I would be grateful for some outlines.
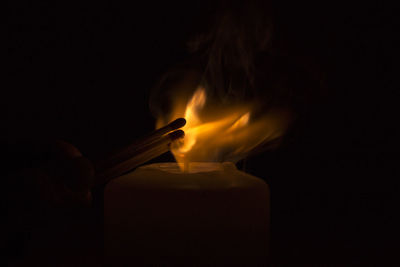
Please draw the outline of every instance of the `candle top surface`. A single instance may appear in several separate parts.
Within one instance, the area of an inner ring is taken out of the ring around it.
[[[222,171],[227,167],[236,169],[235,165],[230,166],[231,163],[224,163],[224,164],[213,162],[193,162],[189,164],[188,165],[188,171],[183,173],[182,169],[182,165],[184,164],[178,163],[158,163],[147,165],[139,168],[142,169],[155,169],[170,173],[180,174],[189,173],[202,173],[218,171]]]
[[[210,162],[194,162],[190,163],[189,172],[182,172],[178,163],[156,163],[140,167],[132,172],[115,179],[110,182],[110,186],[117,186],[139,188],[169,189],[188,190],[202,190],[206,189],[215,190],[224,190],[232,188],[264,188],[269,186],[263,180],[238,170],[234,164],[229,162],[222,163]]]

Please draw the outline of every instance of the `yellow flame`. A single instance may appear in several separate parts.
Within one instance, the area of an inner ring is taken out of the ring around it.
[[[187,123],[183,129],[185,130],[185,138],[178,150],[181,153],[185,153],[191,150],[196,143],[197,130],[193,129],[199,124],[201,123],[200,119],[198,114],[200,110],[204,105],[206,100],[206,96],[204,88],[199,88],[194,94],[188,103],[186,107],[185,114],[184,118],[185,118]]]
[[[184,169],[188,167],[188,162],[199,161],[236,161],[242,158],[257,146],[276,138],[282,135],[286,127],[287,119],[276,113],[271,113],[256,120],[252,120],[250,107],[244,105],[232,107],[214,106],[206,106],[207,95],[204,88],[199,87],[185,104],[183,104],[184,98],[177,98],[174,104],[175,110],[166,118],[159,118],[158,128],[170,121],[179,117],[184,117],[187,121],[186,125],[182,128],[185,132],[185,138],[174,143],[171,150],[179,165]]]
[[[239,128],[244,126],[249,122],[250,116],[250,112],[247,112],[247,113],[241,116],[227,131],[228,132],[232,132]]]

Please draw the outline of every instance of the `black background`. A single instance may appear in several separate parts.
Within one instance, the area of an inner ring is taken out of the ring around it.
[[[329,1],[293,3],[289,1],[274,1],[273,6],[274,36],[290,54],[312,58],[324,76],[324,85],[327,90],[322,100],[313,102],[280,149],[246,159],[246,171],[267,180],[271,187],[272,201],[272,255],[274,263],[293,262],[340,262],[344,263],[397,262],[399,213],[398,208],[398,158],[395,144],[398,135],[397,102],[397,91],[394,84],[394,61],[396,31],[393,8],[377,2],[360,4]],[[184,60],[188,55],[185,49],[185,41],[216,9],[211,1],[202,2],[172,3],[104,1],[54,3],[42,1],[15,1],[10,3],[8,26],[9,30],[8,65],[10,83],[3,88],[6,111],[4,143],[15,143],[22,138],[51,137],[61,138],[75,145],[89,158],[94,161],[154,129],[154,121],[148,106],[150,91],[157,79],[173,65]],[[172,159],[166,155],[161,160]]]

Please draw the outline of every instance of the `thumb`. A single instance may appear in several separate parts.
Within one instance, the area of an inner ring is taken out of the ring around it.
[[[53,143],[52,149],[52,153],[55,157],[57,163],[55,164],[57,169],[56,172],[63,182],[71,191],[76,192],[88,192],[93,185],[94,181],[94,168],[90,160],[82,156],[81,152],[74,146],[62,140],[58,140]]]
[[[90,160],[84,157],[80,156],[64,161],[64,163],[61,171],[61,175],[64,183],[71,191],[76,192],[86,192],[90,190],[93,185],[94,181],[94,168]]]

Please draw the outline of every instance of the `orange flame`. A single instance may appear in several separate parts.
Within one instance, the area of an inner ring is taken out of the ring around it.
[[[234,162],[244,157],[257,146],[281,136],[285,130],[287,125],[287,118],[280,113],[272,113],[267,116],[253,120],[251,117],[251,110],[247,105],[225,108],[221,106],[213,107],[205,105],[207,98],[205,88],[199,87],[185,105],[181,102],[185,100],[178,97],[174,106],[175,108],[168,118],[159,118],[157,126],[161,127],[170,121],[179,117],[184,117],[187,121],[186,125],[182,128],[185,132],[185,138],[174,143],[171,150],[178,163],[182,168],[187,170],[188,162],[201,161],[230,161]]]

